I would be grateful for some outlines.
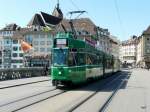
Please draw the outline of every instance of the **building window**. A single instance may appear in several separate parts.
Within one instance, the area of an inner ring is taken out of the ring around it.
[[[13,48],[13,51],[17,51],[18,49],[17,45],[16,47],[15,45]]]
[[[22,57],[23,57],[23,53],[20,53],[19,56]]]
[[[34,41],[34,45],[38,45],[40,43],[38,41]]]
[[[42,38],[42,35],[39,35],[39,38]]]
[[[23,63],[23,60],[11,60],[11,63]]]
[[[47,45],[51,45],[53,43],[51,41],[47,41]]]
[[[45,45],[45,41],[41,41],[40,44],[41,45]]]
[[[86,35],[87,35],[91,34],[87,31],[85,31]]]
[[[20,68],[23,68],[23,65],[20,65]]]
[[[47,52],[51,52],[51,48],[47,48]]]
[[[13,44],[18,44],[18,40],[13,40]]]
[[[13,53],[13,57],[17,57],[17,53]]]
[[[22,49],[20,46],[19,48],[20,52]]]
[[[44,39],[45,37],[45,35],[39,35],[40,40],[41,39]]]
[[[39,51],[38,47],[35,47],[34,50],[34,52],[38,52]]]
[[[11,44],[11,40],[7,39],[8,40],[4,40],[4,44]]]
[[[25,40],[27,42],[31,44],[33,40],[32,36],[33,37],[32,35],[26,35]]]
[[[45,52],[45,48],[40,48],[40,52]]]
[[[81,35],[81,32],[79,31],[76,32],[78,33],[76,34]]]
[[[17,65],[13,65],[13,68],[17,68]]]

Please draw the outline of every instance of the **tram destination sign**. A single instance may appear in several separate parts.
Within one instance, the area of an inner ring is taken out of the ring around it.
[[[56,42],[57,47],[66,47],[67,45],[67,40],[65,39],[57,39]]]

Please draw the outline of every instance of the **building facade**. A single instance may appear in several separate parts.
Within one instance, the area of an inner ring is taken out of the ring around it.
[[[143,60],[144,56],[143,58],[143,39],[140,35],[140,37],[138,37],[137,48],[137,55],[136,66],[139,67],[143,67],[144,64],[142,60]]]
[[[132,37],[131,38],[131,39],[124,41],[120,44],[120,59],[123,65],[128,66],[135,66],[136,62],[137,50],[137,38],[138,37],[134,36]]]
[[[138,50],[137,55],[137,66],[144,68],[148,68],[146,67],[150,68],[150,27],[148,27],[142,34],[139,38],[138,43],[138,45],[137,52]]]
[[[110,40],[111,38],[110,42],[110,46],[111,44],[110,49],[110,53],[115,57],[118,59],[119,59],[119,48],[120,42],[116,36],[110,35]]]
[[[50,66],[51,60],[51,51],[53,43],[53,37],[57,35],[55,34],[58,32],[65,32],[61,25],[57,25],[55,29],[45,30],[45,28],[42,24],[39,18],[39,15],[36,14],[31,20],[27,26],[26,28],[21,28],[17,26],[19,25],[13,24],[7,25],[6,27],[0,30],[0,67],[3,68],[14,68],[27,67],[46,66]],[[86,41],[90,41],[98,49],[108,54],[113,54],[116,58],[118,55],[117,53],[118,49],[118,44],[116,40],[117,39],[112,36],[111,36],[108,30],[108,29],[101,28],[96,26],[89,18],[82,18],[78,19],[74,19],[73,21],[75,32],[77,38]],[[21,47],[21,41],[24,41],[32,46],[32,49],[27,52],[24,52]],[[70,31],[72,30],[69,24],[69,20],[63,19],[62,23],[64,26],[66,31]]]
[[[15,24],[11,24],[0,30],[0,67],[3,68],[20,68],[29,66],[50,66],[51,53],[51,49],[53,44],[53,34],[49,31],[46,32],[41,29],[39,29],[35,30],[35,27],[29,28],[19,28],[19,30],[17,29],[17,25]],[[24,52],[21,47],[21,41],[24,41],[31,45],[33,49],[29,50],[28,52]],[[37,26],[36,27],[37,29]]]
[[[51,56],[51,51],[53,43],[53,34],[51,32],[37,31],[29,31],[31,32],[26,32],[24,35],[23,39],[28,43],[32,45],[33,49],[31,50],[27,53],[26,54],[26,58],[29,66],[50,66]]]
[[[21,43],[20,40],[16,39],[13,38],[12,41],[11,52],[12,50],[11,57],[11,68],[20,68],[24,67],[24,53],[21,47]]]
[[[100,50],[109,54],[111,53],[111,48],[110,50],[111,46],[110,48],[111,44],[111,42],[110,33],[108,31],[108,29],[104,29],[99,27],[97,27],[97,30],[96,28],[98,38],[97,45],[98,49],[100,49]]]
[[[0,30],[0,41],[1,57],[1,65],[0,67],[3,68],[19,68],[23,66],[23,60],[21,46],[19,46],[19,44],[18,40],[13,39],[13,36],[17,29],[18,30],[21,28],[17,26],[19,25],[13,24],[8,24],[10,25],[6,25],[3,29]]]

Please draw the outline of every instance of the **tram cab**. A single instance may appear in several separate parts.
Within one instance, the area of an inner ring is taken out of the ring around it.
[[[52,51],[52,72],[51,70],[52,78],[52,83],[54,86],[61,85],[68,85],[72,83],[75,83],[82,82],[84,78],[85,80],[85,66],[84,68],[79,65],[85,65],[85,54],[83,53],[79,53],[79,48],[81,47],[85,47],[81,44],[83,44],[83,42],[80,42],[80,44],[77,43],[75,39],[72,38],[72,34],[68,33],[64,33],[66,34],[58,34],[58,35],[54,40],[54,45]]]

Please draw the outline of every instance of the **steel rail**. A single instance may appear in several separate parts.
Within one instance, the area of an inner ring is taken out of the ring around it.
[[[118,91],[125,82],[126,84],[126,81],[124,79],[119,86],[118,84],[118,86],[115,90],[108,98],[101,108],[100,108],[99,112],[105,112],[105,111],[109,105],[110,103],[113,99],[117,93]],[[129,76],[126,77],[126,78],[127,79]]]
[[[66,92],[68,91],[62,91],[62,92],[54,94],[54,95],[47,97],[35,102],[29,104],[21,107],[21,108],[16,109],[11,111],[12,112],[16,112],[23,109],[33,105],[41,102],[46,100],[57,96]]]
[[[90,99],[94,96],[99,92],[105,88],[110,85],[122,76],[122,74],[119,74],[115,79],[111,80],[112,81],[108,83],[107,81],[102,85],[106,85],[105,86],[97,90],[93,93],[87,96],[85,99],[81,100],[81,101],[70,108],[64,111],[71,112],[75,110],[80,106]]]
[[[7,103],[0,106],[0,111],[6,110],[5,111],[5,112],[9,111],[8,112],[12,111],[10,112],[15,112],[21,110],[30,106],[46,100],[57,96],[66,92],[68,91],[63,90],[65,91],[56,91],[59,89],[54,88],[56,89],[54,89],[47,91],[43,92],[33,95],[20,99],[18,99],[18,100]],[[16,106],[19,102],[21,105],[21,106],[16,107]],[[52,93],[51,95],[49,94]],[[40,99],[37,99],[38,98]]]
[[[42,92],[32,95],[22,98],[9,102],[4,104],[0,105],[0,107],[6,106],[10,104],[11,104],[24,100],[29,99],[29,98],[37,96],[48,92],[56,90],[56,88],[55,88],[53,89],[52,89]]]
[[[50,79],[48,79],[46,80],[36,81],[27,83],[19,84],[9,86],[3,87],[0,88],[0,90],[3,89],[11,88],[21,86],[33,84],[43,82],[50,81]]]

